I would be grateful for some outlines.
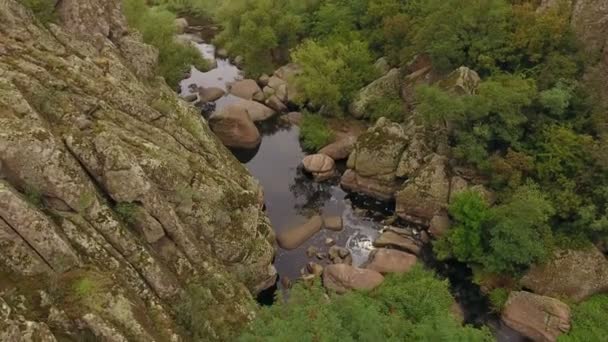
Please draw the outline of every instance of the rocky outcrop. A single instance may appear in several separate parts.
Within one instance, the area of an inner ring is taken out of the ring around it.
[[[556,299],[522,291],[513,291],[509,296],[501,317],[502,321],[508,326],[534,341],[553,342],[557,340],[558,336],[570,330],[570,308],[564,303]]]
[[[571,301],[580,302],[595,294],[608,292],[608,261],[604,255],[595,247],[591,247],[585,250],[562,250],[555,252],[553,258],[544,264],[533,266],[524,276],[521,280],[521,285],[526,288],[536,293],[543,295],[560,298],[565,298]]]
[[[355,118],[363,118],[367,116],[368,107],[376,98],[399,98],[401,89],[400,80],[400,70],[395,68],[391,70],[383,76],[374,81],[365,87],[356,94],[355,98],[349,107],[349,111]]]
[[[261,141],[260,133],[245,109],[239,106],[231,104],[225,107],[219,112],[213,114],[210,119],[209,123],[212,130],[225,146],[239,148],[251,149],[259,145]]]
[[[350,290],[371,290],[377,287],[383,282],[384,278],[379,272],[369,269],[358,268],[345,264],[334,264],[326,267],[323,273],[323,284],[325,287],[338,293],[344,293]]]
[[[362,193],[386,200],[392,199],[400,184],[396,176],[396,171],[402,154],[407,144],[407,140],[403,128],[399,125],[381,117],[373,127],[359,137],[354,150],[348,158],[347,166],[349,170],[343,175],[341,182],[342,186],[349,190]]]
[[[196,110],[182,101],[158,78],[151,78],[156,54],[152,48],[141,43],[137,35],[130,34],[121,12],[121,1],[58,1],[58,25],[43,26],[18,0],[0,1],[0,295],[11,309],[9,324],[21,335],[37,331],[80,341],[91,335],[107,340],[160,341],[179,340],[183,330],[176,327],[175,306],[188,298],[187,284],[201,288],[207,304],[201,313],[208,314],[207,325],[199,327],[210,340],[227,340],[226,331],[233,332],[252,318],[252,292],[275,277],[271,268],[274,237],[267,218],[258,205],[259,185],[214,136]]]
[[[447,158],[436,154],[427,157],[425,161],[426,165],[412,178],[408,181],[403,189],[396,193],[396,211],[399,216],[409,221],[425,225],[429,224],[431,219],[436,215],[442,213],[447,208],[450,185],[447,166]]]

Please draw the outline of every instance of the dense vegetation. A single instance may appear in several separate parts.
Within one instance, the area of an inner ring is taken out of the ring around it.
[[[124,12],[128,20],[130,26],[138,30],[142,35],[145,42],[152,45],[157,48],[159,53],[158,59],[158,68],[157,73],[165,78],[166,82],[172,87],[175,88],[192,65],[201,70],[207,69],[207,64],[195,47],[190,45],[185,45],[176,41],[174,37],[176,33],[176,28],[174,23],[176,18],[175,14],[161,7],[148,7],[145,0],[124,0]]]
[[[482,266],[486,271],[516,273],[547,256],[554,246],[579,246],[608,237],[608,153],[600,148],[608,133],[589,85],[581,81],[585,66],[594,63],[594,54],[583,55],[569,24],[570,7],[559,3],[547,9],[537,10],[537,1],[480,0],[463,2],[456,0],[327,0],[307,1],[277,0],[237,0],[221,3],[217,17],[225,29],[217,40],[233,53],[244,56],[248,72],[254,75],[270,71],[277,65],[291,60],[298,63],[303,71],[296,81],[300,89],[311,102],[307,104],[324,115],[340,115],[345,111],[357,90],[378,76],[372,64],[375,58],[385,55],[392,66],[405,66],[417,53],[430,56],[435,73],[445,75],[463,64],[481,75],[481,82],[472,94],[454,94],[440,83],[421,85],[415,88],[415,109],[423,123],[430,127],[450,125],[449,136],[455,159],[461,165],[471,167],[490,179],[490,186],[498,195],[498,207],[490,208],[458,204],[451,210],[459,228],[439,244],[440,254]],[[371,117],[388,116],[397,121],[407,120],[411,114],[403,111],[403,103],[399,98],[372,99]],[[461,208],[483,212],[458,216]],[[540,206],[534,211],[525,210],[532,204]],[[526,252],[516,256],[520,247]],[[458,236],[463,231],[472,236]]]
[[[461,326],[451,311],[454,301],[449,292],[447,282],[436,279],[433,273],[417,266],[408,274],[388,276],[380,287],[370,292],[351,292],[341,296],[331,294],[327,296],[325,292],[318,284],[309,288],[299,283],[290,293],[287,302],[279,298],[279,303],[269,307],[263,308],[249,330],[240,337],[239,341],[464,341],[492,341],[491,335],[487,329],[480,330],[467,326]]]
[[[597,295],[573,307],[572,314],[572,330],[566,335],[559,337],[559,342],[576,342],[599,341],[605,340],[608,335],[608,326],[605,321],[608,310],[608,295]]]

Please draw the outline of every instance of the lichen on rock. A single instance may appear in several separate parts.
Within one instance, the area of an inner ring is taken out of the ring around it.
[[[258,205],[259,185],[213,135],[202,117],[168,88],[162,79],[151,77],[157,54],[154,49],[142,43],[138,35],[130,32],[121,13],[121,1],[60,1],[57,8],[58,24],[42,24],[17,0],[0,1],[0,270],[2,274],[0,299],[13,290],[11,297],[32,287],[51,294],[49,307],[38,308],[25,303],[16,314],[49,328],[50,333],[75,337],[92,334],[98,337],[123,336],[129,340],[152,341],[174,340],[183,333],[174,318],[174,306],[189,285],[212,274],[225,277],[224,288],[207,288],[210,296],[243,313],[238,324],[245,324],[251,317],[251,293],[277,275],[269,268],[274,255],[274,237],[267,218]],[[106,279],[108,284],[102,288],[116,295],[101,305],[85,305],[77,296],[63,302],[61,294],[71,289],[71,282],[61,280],[72,274],[104,274],[91,277],[93,283]],[[56,312],[65,312],[75,331],[49,323],[50,307]],[[216,339],[227,339],[219,316],[209,327]],[[235,294],[229,298],[218,292],[227,290]]]

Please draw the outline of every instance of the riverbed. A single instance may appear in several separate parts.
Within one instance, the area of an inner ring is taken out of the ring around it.
[[[278,247],[274,264],[281,279],[295,280],[299,277],[307,262],[326,263],[326,259],[321,260],[307,255],[308,248],[313,245],[319,253],[326,253],[329,248],[328,239],[350,250],[355,267],[364,263],[373,247],[372,242],[378,235],[383,226],[382,220],[393,213],[392,203],[384,203],[347,193],[340,188],[338,178],[322,183],[316,183],[307,175],[303,173],[300,165],[305,153],[299,143],[299,127],[282,120],[275,118],[257,125],[263,138],[259,146],[250,150],[232,150],[234,154],[260,183],[264,190],[266,211],[274,229],[278,233],[303,223],[312,215],[342,216],[344,228],[341,232],[322,230],[295,250],[285,250]],[[474,284],[469,270],[462,264],[436,262],[427,246],[423,261],[441,275],[450,279],[452,291],[463,310],[466,323],[477,325],[487,324],[494,332],[498,341],[511,342],[526,341],[523,337],[501,323],[497,316],[490,311],[488,301]],[[227,84],[243,78],[241,71],[227,59],[216,58],[213,44],[195,44],[205,58],[214,59],[217,67],[205,73],[192,68],[190,77],[181,82],[181,95],[189,94],[191,84],[206,87],[217,87],[227,90]],[[216,102],[216,110],[236,100],[233,95],[227,94]],[[338,169],[344,169],[344,165],[338,164]]]

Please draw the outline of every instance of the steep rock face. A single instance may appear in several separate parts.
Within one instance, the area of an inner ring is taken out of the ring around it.
[[[267,218],[258,205],[259,185],[213,135],[197,112],[178,99],[161,79],[150,78],[157,53],[127,30],[119,0],[100,1],[60,1],[57,8],[61,24],[42,25],[18,0],[0,1],[0,296],[7,302],[9,321],[30,320],[55,334],[78,340],[89,334],[112,340],[178,340],[183,331],[175,325],[175,306],[193,287],[201,289],[209,316],[206,326],[200,327],[210,339],[226,338],[222,334],[251,320],[251,291],[259,291],[275,274],[271,266],[274,238]]]
[[[399,183],[396,177],[396,171],[401,156],[407,144],[406,137],[402,127],[397,123],[381,118],[376,123],[373,127],[359,137],[353,151],[348,159],[347,165],[349,169],[342,177],[341,184],[349,190],[362,193],[385,200],[391,200],[398,187]]]

